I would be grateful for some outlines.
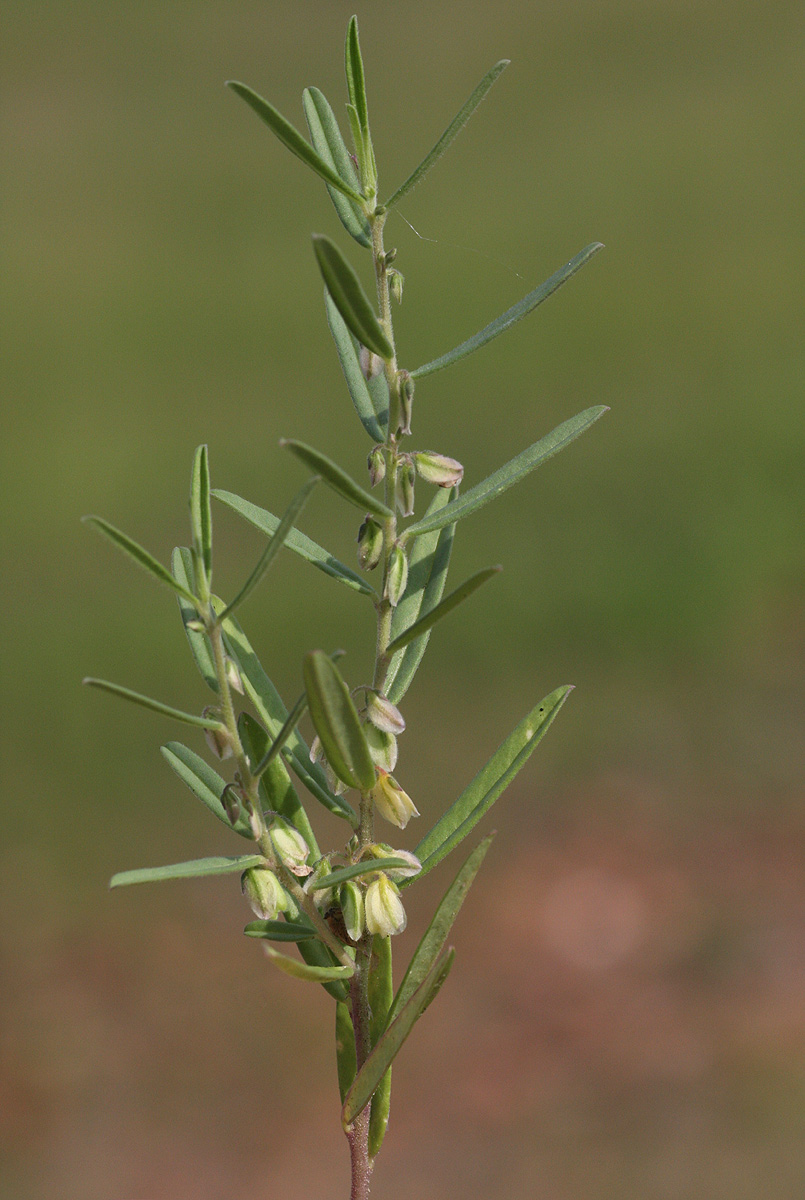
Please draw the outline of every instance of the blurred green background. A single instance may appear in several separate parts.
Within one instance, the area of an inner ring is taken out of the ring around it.
[[[578,685],[571,702],[494,817],[501,832],[456,931],[457,969],[403,1056],[376,1195],[624,1200],[794,1200],[805,1184],[805,891],[803,887],[803,362],[803,8],[792,0],[589,0],[434,5],[358,3],[382,190],[392,190],[420,160],[489,65],[504,55],[514,60],[468,128],[386,229],[407,284],[396,327],[402,362],[411,369],[466,338],[596,238],[608,249],[532,317],[469,360],[419,383],[414,444],[459,457],[471,485],[564,418],[596,402],[613,410],[572,448],[458,530],[453,581],[498,560],[506,572],[438,630],[409,699],[399,775],[427,820],[447,805],[527,708],[560,682]],[[193,447],[209,442],[214,483],[278,510],[303,477],[277,438],[304,436],[360,476],[365,449],[325,326],[309,232],[328,232],[359,262],[320,185],[221,84],[240,77],[301,125],[301,88],[315,82],[341,109],[343,32],[355,2],[6,3],[4,24],[4,495],[4,795],[0,874],[0,1194],[20,1200],[208,1200],[347,1193],[347,1159],[338,1124],[327,997],[271,973],[257,947],[238,935],[247,911],[231,878],[108,895],[113,870],[238,849],[164,767],[157,749],[177,728],[79,686],[89,672],[195,709],[206,701],[179,632],[174,602],[78,523],[83,512],[102,513],[164,559],[187,535],[186,498]],[[343,644],[356,679],[368,667],[371,609],[288,555],[241,616],[283,694],[296,696],[304,650]],[[217,588],[232,595],[262,541],[224,510],[216,512]],[[319,489],[303,527],[348,562],[354,552],[355,516]],[[410,897],[410,929],[421,929],[448,867]]]

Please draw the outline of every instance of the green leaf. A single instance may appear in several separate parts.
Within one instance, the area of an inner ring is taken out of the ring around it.
[[[189,725],[206,729],[219,729],[224,728],[220,719],[202,717],[187,713],[167,705],[124,687],[104,680],[92,677],[85,677],[82,682],[86,685],[105,691],[158,713]]]
[[[338,965],[333,955],[323,943],[317,938],[298,943],[298,950],[305,963],[313,967],[322,967],[326,968]],[[338,1002],[344,1002],[348,1000],[349,992],[345,983],[339,980],[331,980],[323,979],[322,984],[323,988]]]
[[[279,920],[256,920],[246,925],[244,931],[245,935],[250,937],[282,942],[298,942],[316,938],[315,932],[310,926]]]
[[[109,884],[110,888],[175,879],[182,879],[222,875],[241,872],[251,867],[265,865],[265,858],[260,855],[246,855],[234,857],[211,857],[159,867],[138,869],[121,872],[114,875]]]
[[[351,979],[355,972],[355,967],[311,967],[309,963],[300,962],[298,958],[289,958],[287,954],[282,954],[271,946],[262,946],[267,955],[276,966],[294,979],[305,979],[312,983],[328,983],[336,979]]]
[[[341,562],[305,535],[293,529],[288,535],[285,542],[286,546],[326,574],[352,589],[370,596],[375,596],[374,589],[359,575]],[[281,520],[268,511],[255,505],[228,491],[216,489],[211,494],[216,498],[231,508],[257,528],[270,536],[274,534]]]
[[[392,937],[383,938],[376,935],[373,938],[369,974],[370,1038],[371,1046],[376,1045],[388,1022],[388,1014],[393,998],[392,957]],[[374,1160],[380,1150],[388,1126],[391,1092],[391,1066],[386,1071],[372,1096],[369,1135],[369,1157]]]
[[[322,651],[310,651],[304,658],[303,673],[310,714],[330,766],[337,777],[348,786],[366,792],[374,786],[376,773],[364,732],[345,682],[331,658]]]
[[[422,1012],[424,1013],[436,997],[443,985],[452,968],[455,958],[455,948],[449,947],[442,960],[440,968],[431,984],[427,999],[423,1007]]]
[[[557,290],[582,268],[594,254],[604,247],[596,241],[588,246],[542,284],[471,338],[449,352],[411,372],[412,378],[420,378],[448,366],[483,346],[528,314]]]
[[[411,864],[407,860],[393,856],[381,858],[364,860],[336,870],[316,882],[316,889],[320,890],[337,886],[346,881],[356,877],[378,871],[391,870],[397,868],[410,868]]]
[[[578,437],[607,411],[609,407],[601,405],[592,407],[562,423],[544,437],[529,447],[485,479],[446,506],[438,513],[431,516],[427,515],[404,530],[404,538],[415,537],[459,520],[469,515],[511,487]]]
[[[202,759],[183,744],[176,742],[171,742],[161,748],[161,753],[173,770],[188,787],[227,828],[236,832],[248,840],[254,839],[245,814],[240,816],[234,826],[229,820],[220,798],[226,784],[224,780]]]
[[[425,534],[415,539],[409,558],[409,572],[406,590],[394,613],[392,621],[392,638],[396,637],[437,605],[443,595],[454,539],[455,525],[448,525],[440,530]],[[393,656],[387,676],[385,690],[388,697],[396,706],[400,703],[412,681],[420,664],[431,634],[427,629],[423,635]],[[458,489],[438,488],[426,513],[426,517],[439,512],[459,494]]]
[[[195,552],[203,565],[204,577],[208,586],[212,576],[212,528],[210,506],[210,482],[207,445],[202,445],[197,448],[194,459],[191,482],[190,508],[191,518],[191,527]]]
[[[260,776],[259,795],[269,811],[277,812],[291,823],[304,838],[310,848],[313,861],[319,860],[320,852],[308,816],[298,797],[285,764],[282,760],[275,759]],[[256,763],[264,756],[269,744],[269,738],[264,728],[248,713],[242,712],[238,719],[238,729],[244,749],[251,764]]]
[[[247,695],[254,705],[269,735],[273,738],[277,736],[288,715],[283,702],[235,618],[228,618],[224,624],[224,634],[227,650],[239,668]],[[316,798],[331,812],[357,827],[358,818],[349,803],[329,789],[324,769],[318,764],[311,761],[309,750],[297,728],[288,737],[287,749],[281,752],[282,759]]]
[[[462,841],[506,789],[534,751],[572,690],[572,686],[563,686],[550,693],[523,719],[453,804],[413,851],[423,864],[419,879],[434,867],[457,845]]]
[[[373,395],[361,368],[356,344],[327,290],[325,289],[326,316],[349,392],[358,417],[370,438],[376,443],[384,442],[386,435],[383,427],[388,425],[388,387],[386,383],[384,407],[376,406]],[[385,384],[385,375],[379,377]]]
[[[319,480],[319,476],[314,476],[304,484],[291,502],[265,548],[256,566],[236,597],[229,603],[218,619],[222,621],[240,606],[261,580],[270,566],[279,550],[285,543],[293,527],[311,492]]]
[[[95,516],[86,516],[81,519],[99,531],[136,563],[191,603],[198,609],[201,603],[192,593],[180,585],[166,568],[135,542],[102,518]]]
[[[339,467],[323,454],[304,443],[289,439],[284,439],[279,443],[282,447],[287,448],[306,465],[318,473],[333,490],[360,509],[365,510],[387,520],[392,515],[391,510],[381,501],[358,485]]]
[[[339,1089],[342,1104],[349,1088],[354,1080],[357,1069],[357,1060],[353,1025],[349,1005],[344,1002],[338,1002],[336,1006],[336,1052]]]
[[[358,340],[362,344],[385,360],[391,359],[394,354],[393,348],[381,326],[356,274],[337,246],[327,236],[314,234],[313,245],[319,267],[326,286],[346,325]]]
[[[218,686],[211,646],[208,637],[203,633],[195,629],[189,628],[189,622],[199,620],[196,608],[187,601],[183,595],[177,597],[186,636],[194,659],[199,670],[207,685],[213,692],[218,693]],[[185,547],[175,547],[172,556],[172,570],[174,577],[181,586],[192,593],[195,588],[195,576],[191,550]]]
[[[307,709],[307,695],[303,693],[292,708],[279,732],[252,769],[253,775],[258,776],[263,774],[271,765],[285,747],[289,739],[296,728],[302,716]]]
[[[388,652],[394,652],[403,648],[418,637],[428,631],[434,624],[451,611],[485,582],[502,571],[501,565],[481,570],[464,582],[437,605],[391,642],[388,648]]]
[[[281,142],[297,157],[314,171],[329,185],[358,203],[362,203],[362,197],[357,191],[342,180],[338,174],[307,142],[291,123],[286,120],[271,104],[247,86],[237,81],[227,81],[227,86],[246,102],[268,126]]]
[[[432,166],[440,159],[457,135],[466,124],[501,73],[509,64],[510,60],[504,59],[498,62],[482,79],[459,112],[421,164],[416,169],[385,203],[385,207],[390,209],[419,183]]]
[[[460,869],[441,901],[410,962],[390,1009],[388,1020],[391,1021],[410,999],[424,980],[441,953],[455,920],[494,837],[491,833],[473,850]]]
[[[319,89],[313,87],[303,90],[303,106],[314,149],[348,186],[356,192],[360,191],[360,183],[351,157],[342,137],[337,121],[327,100]],[[354,239],[365,248],[372,248],[371,231],[363,209],[327,183],[329,194],[341,222]]]
[[[346,39],[345,54],[345,63],[348,92],[351,103],[355,109],[360,127],[364,131],[368,130],[368,111],[365,86],[365,76],[359,42],[357,17],[353,15],[349,21]]]
[[[436,961],[418,989],[386,1029],[363,1064],[346,1096],[342,1111],[342,1122],[345,1128],[349,1127],[370,1100],[388,1068],[424,1009],[432,998],[432,990],[444,966],[442,959]]]

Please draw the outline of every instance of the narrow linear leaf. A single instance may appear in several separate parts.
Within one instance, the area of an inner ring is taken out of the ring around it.
[[[317,881],[316,886],[317,890],[334,887],[353,878],[378,871],[391,870],[397,868],[410,868],[410,864],[407,860],[393,856],[388,857],[366,860],[338,869]]]
[[[292,708],[279,732],[251,772],[256,776],[261,775],[281,753],[307,708],[307,696],[303,693]]]
[[[386,436],[384,428],[388,423],[388,388],[386,384],[384,407],[377,407],[367,381],[360,367],[359,357],[354,340],[326,288],[325,301],[327,321],[334,341],[342,369],[355,410],[365,430],[374,443],[384,442]]]
[[[337,172],[322,159],[290,122],[285,119],[271,104],[247,86],[237,81],[227,81],[227,86],[246,102],[269,127],[278,139],[297,157],[335,189],[360,204],[362,200],[360,194],[341,179]]]
[[[476,87],[466,102],[421,164],[415,170],[385,203],[385,207],[390,209],[422,180],[429,170],[442,156],[473,114],[504,69],[509,65],[510,60],[504,58],[494,65]]]
[[[352,589],[370,596],[376,596],[374,590],[368,582],[305,535],[293,529],[286,538],[285,545],[321,571]],[[212,495],[232,509],[262,532],[272,536],[279,525],[280,519],[270,512],[230,492],[214,488]]]
[[[410,962],[390,1009],[388,1020],[392,1021],[416,991],[441,953],[457,916],[494,837],[494,833],[484,838],[466,859],[441,901]]]
[[[85,677],[82,682],[86,685],[113,694],[150,710],[192,726],[207,729],[217,729],[222,728],[221,720],[193,715],[174,708],[124,687],[104,680],[92,677]]]
[[[592,407],[562,423],[541,439],[529,447],[485,479],[450,503],[437,514],[426,516],[406,529],[403,537],[415,537],[459,520],[469,515],[500,495],[577,438],[608,410],[607,406],[600,405]]]
[[[327,100],[318,88],[310,87],[303,91],[303,105],[313,147],[323,160],[356,192],[360,192],[360,185],[353,161],[343,140],[337,121]],[[352,237],[363,247],[371,248],[371,231],[363,209],[327,183],[327,189],[340,220]]]
[[[198,608],[200,604],[199,599],[179,584],[167,569],[137,543],[102,518],[95,516],[85,516],[82,520],[99,531],[136,563]]]
[[[299,780],[320,803],[334,815],[348,821],[356,831],[359,827],[360,823],[358,815],[350,804],[343,797],[332,792],[329,786],[321,784],[318,778],[308,768],[309,760],[301,760],[287,751],[282,751],[282,757],[286,764],[296,775]],[[311,767],[318,768],[319,764],[310,764]]]
[[[313,245],[318,265],[326,286],[345,323],[361,344],[385,360],[392,359],[394,352],[393,348],[381,326],[355,272],[334,242],[324,235],[313,234]]]
[[[329,765],[338,778],[349,787],[368,792],[375,784],[376,773],[364,732],[346,684],[332,659],[321,650],[309,652],[304,658],[303,673],[311,718],[321,741]]]
[[[284,761],[280,759],[273,761],[261,774],[259,784],[259,797],[269,811],[278,813],[292,824],[308,843],[311,861],[317,861],[321,856],[309,818],[296,792]],[[248,713],[242,712],[238,719],[238,729],[244,749],[251,764],[257,762],[265,755],[269,742],[267,731]]]
[[[345,53],[345,64],[348,92],[351,104],[355,108],[360,126],[362,130],[368,130],[368,111],[365,86],[365,76],[359,41],[357,17],[353,15],[349,22],[346,38]]]
[[[400,650],[428,630],[474,592],[485,582],[501,572],[502,566],[496,566],[481,570],[464,582],[437,605],[391,642],[388,648],[389,652]]]
[[[373,513],[382,518],[386,519],[392,516],[391,510],[380,500],[353,481],[349,475],[323,454],[306,444],[290,439],[282,439],[279,445],[288,449],[303,463],[319,474],[330,487],[345,499],[360,509]]]
[[[412,378],[420,378],[450,365],[491,341],[529,313],[556,291],[574,275],[604,246],[596,242],[589,245],[543,283],[475,335],[449,352],[411,372]]]
[[[208,687],[217,694],[219,690],[211,647],[206,634],[189,627],[189,623],[198,619],[197,609],[180,594],[177,598],[186,636],[195,662]],[[178,583],[191,594],[195,588],[195,577],[191,551],[186,547],[175,547],[172,556],[172,572]]]
[[[190,505],[192,534],[195,551],[202,563],[205,576],[208,586],[212,575],[212,528],[210,506],[210,484],[208,450],[207,445],[201,445],[196,449],[192,471]]]
[[[409,558],[409,572],[406,590],[394,613],[392,624],[392,638],[396,637],[438,604],[444,591],[455,533],[455,524],[415,538]],[[431,634],[427,629],[422,636],[394,655],[388,671],[385,691],[392,703],[398,705],[407,691],[423,658]],[[426,517],[439,512],[459,494],[458,489],[438,488],[426,513]]]
[[[246,855],[234,857],[210,857],[159,867],[130,870],[115,874],[110,881],[109,888],[114,888],[136,884],[155,882],[172,879],[183,879],[222,875],[241,872],[249,868],[263,865],[266,861],[262,855]]]
[[[421,1012],[424,1013],[436,997],[442,987],[452,968],[456,954],[455,947],[449,947],[442,960],[440,968],[430,986],[428,997]]]
[[[246,925],[244,931],[245,935],[250,937],[282,942],[299,942],[316,938],[315,932],[310,926],[278,920],[257,920]]]
[[[319,966],[311,965],[285,955],[275,950],[270,945],[264,945],[263,949],[271,961],[285,973],[294,978],[314,982],[326,982],[349,979],[354,973],[354,967],[344,965],[332,966]]]
[[[457,845],[464,839],[506,789],[528,760],[572,690],[572,686],[563,686],[550,693],[523,719],[443,816],[417,846],[414,852],[423,864],[419,879],[434,867]]]
[[[318,482],[320,477],[314,475],[298,492],[291,502],[270,539],[253,571],[235,598],[227,605],[219,619],[223,620],[238,608],[259,583],[267,571],[280,549],[285,543],[311,492]]]
[[[431,997],[431,990],[443,967],[442,960],[437,960],[417,990],[386,1029],[363,1064],[346,1096],[342,1111],[342,1124],[348,1128],[370,1100],[380,1081],[412,1029]]]
[[[372,1047],[376,1044],[388,1024],[388,1014],[393,998],[392,955],[392,938],[374,935],[372,945],[368,987],[370,1013],[370,1039]],[[388,1124],[391,1094],[392,1070],[390,1066],[382,1077],[372,1097],[371,1104],[369,1132],[369,1157],[373,1160],[380,1151]]]
[[[333,967],[339,965],[329,949],[317,938],[299,942],[297,948],[299,953],[306,964],[313,967]],[[338,1002],[347,1002],[349,995],[348,987],[343,981],[323,979],[322,984],[323,988]]]
[[[340,1096],[342,1104],[349,1088],[353,1083],[357,1069],[357,1060],[353,1025],[349,1005],[344,1002],[338,1002],[336,1006],[336,1026],[335,1033],[337,1072]]]
[[[219,798],[227,784],[207,763],[191,750],[179,742],[171,742],[161,748],[161,753],[172,769],[201,802],[229,829],[252,841],[253,837],[246,816],[240,816],[233,827]]]

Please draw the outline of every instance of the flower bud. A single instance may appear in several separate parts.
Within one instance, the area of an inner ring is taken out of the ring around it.
[[[405,722],[400,711],[384,696],[373,692],[368,695],[367,706],[367,716],[372,725],[383,731],[395,734],[401,734],[405,729]]]
[[[205,741],[210,749],[219,759],[224,760],[233,757],[233,748],[230,735],[223,725],[218,728],[204,730]],[[203,710],[203,716],[219,717],[220,713],[216,710],[208,707]]]
[[[241,813],[241,806],[243,798],[234,784],[229,783],[224,788],[220,798],[228,819],[232,825],[236,825]]]
[[[397,256],[397,251],[396,247],[390,249],[385,253],[384,258],[385,265],[388,267],[394,262]]]
[[[321,911],[326,911],[332,904],[334,892],[334,888],[317,889],[316,883],[331,873],[331,867],[330,860],[325,857],[318,861],[304,885],[304,891],[313,898],[315,904]]]
[[[239,669],[233,659],[226,657],[226,677],[230,687],[242,695],[244,694],[244,689]]]
[[[414,490],[416,478],[416,471],[412,459],[407,455],[402,455],[399,460],[395,494],[396,504],[401,514],[406,517],[414,514]]]
[[[388,772],[394,770],[397,763],[398,753],[397,740],[394,734],[382,731],[370,723],[364,726],[364,732],[372,760],[376,766]]]
[[[372,488],[382,482],[385,477],[386,471],[386,460],[384,451],[382,445],[376,445],[370,452],[367,459],[367,464],[370,477],[370,481]]]
[[[386,843],[375,843],[368,848],[373,857],[394,857],[404,859],[409,865],[405,867],[391,868],[386,869],[387,873],[391,879],[396,880],[413,877],[421,871],[422,867],[421,861],[411,851],[396,849]]]
[[[464,469],[461,463],[454,459],[434,452],[415,452],[413,456],[418,474],[427,482],[444,487],[451,487],[461,482],[463,477]]]
[[[389,281],[390,291],[398,305],[402,300],[404,284],[404,276],[396,269],[389,272]]]
[[[346,931],[351,941],[358,942],[363,934],[365,915],[363,894],[359,886],[352,881],[348,881],[341,885],[339,893],[339,901]]]
[[[399,371],[399,391],[401,407],[401,417],[397,436],[405,436],[410,435],[411,431],[412,410],[415,386],[414,381],[407,371]]]
[[[370,795],[381,816],[391,823],[401,828],[405,828],[410,818],[420,815],[409,796],[401,788],[393,776],[380,769],[377,781]]]
[[[360,527],[358,534],[358,549],[357,553],[359,564],[365,571],[373,570],[378,564],[382,556],[383,546],[383,533],[381,525],[372,517],[367,515]]]
[[[288,897],[274,873],[267,868],[257,867],[246,870],[241,877],[242,892],[247,898],[254,914],[259,918],[266,920],[274,920],[280,911],[286,911],[288,907]]]
[[[376,377],[382,372],[384,365],[382,358],[365,347],[361,345],[359,355],[359,362],[362,373],[368,381]]]
[[[370,884],[367,890],[365,900],[365,914],[367,930],[374,935],[386,937],[400,933],[405,929],[407,922],[406,914],[395,885],[384,873],[380,873],[377,879]]]
[[[309,748],[309,757],[311,762],[315,763],[319,761],[323,758],[323,750],[321,741],[318,735],[315,736]]]
[[[303,877],[311,874],[311,869],[307,864],[309,848],[305,840],[298,831],[281,817],[275,817],[270,830],[270,837],[272,845],[277,855],[283,863],[293,874]]]
[[[405,553],[399,545],[395,545],[392,549],[386,582],[386,595],[392,606],[396,607],[405,590],[408,577],[408,561]]]

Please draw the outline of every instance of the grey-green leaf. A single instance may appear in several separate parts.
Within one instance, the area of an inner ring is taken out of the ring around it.
[[[259,795],[269,810],[278,813],[289,821],[305,839],[310,849],[312,859],[316,862],[320,854],[314,833],[307,814],[298,797],[284,761],[275,758],[260,776]],[[243,747],[252,765],[264,757],[269,744],[269,738],[265,730],[250,714],[243,712],[238,717],[238,728]]]
[[[345,499],[360,509],[370,512],[382,518],[386,519],[392,516],[391,510],[380,500],[353,481],[350,476],[325,455],[306,444],[292,439],[283,439],[279,444],[288,449],[302,462],[320,475],[329,486]]]
[[[415,537],[459,520],[471,514],[518,482],[535,469],[577,438],[608,410],[607,406],[600,405],[592,407],[562,423],[548,434],[515,457],[484,480],[451,502],[438,513],[431,516],[427,515],[407,528],[404,533],[404,538]]]
[[[391,1007],[387,1020],[391,1021],[416,991],[441,953],[454,922],[495,835],[490,833],[472,852],[463,864],[441,901],[410,962]]]
[[[410,373],[413,378],[420,378],[448,366],[483,346],[498,336],[529,313],[556,291],[574,275],[604,246],[596,242],[589,245],[543,283],[475,335],[452,350],[436,359],[417,368]]]
[[[308,965],[316,967],[330,967],[338,965],[334,957],[324,944],[317,938],[299,942],[297,948],[302,958]],[[346,1002],[349,994],[346,984],[338,979],[332,980],[323,979],[322,984],[323,988],[338,1002]]]
[[[399,857],[391,856],[389,857],[364,860],[333,871],[316,882],[317,891],[337,886],[350,879],[378,871],[391,870],[397,868],[410,868],[410,862]]]
[[[183,879],[222,875],[241,872],[249,868],[264,865],[265,859],[260,855],[245,855],[233,857],[215,856],[160,867],[129,870],[115,874],[110,881],[110,888],[175,879]]]
[[[406,590],[394,613],[392,624],[392,638],[398,636],[417,620],[433,609],[440,601],[444,590],[454,539],[455,525],[448,525],[439,530],[423,535],[415,539],[409,558],[409,572]],[[385,689],[388,697],[396,706],[400,703],[412,681],[420,664],[431,633],[426,631],[421,637],[393,656],[387,677]],[[458,489],[438,488],[425,515],[438,513],[459,494]]]
[[[393,997],[392,956],[392,938],[375,935],[373,939],[369,978],[370,1036],[371,1046],[375,1045],[388,1024],[388,1015]],[[369,1157],[374,1160],[380,1150],[388,1126],[391,1092],[391,1067],[387,1068],[372,1097],[369,1134]]]
[[[443,968],[443,960],[437,960],[420,986],[384,1032],[363,1064],[346,1096],[342,1111],[342,1122],[345,1128],[349,1127],[370,1100],[388,1068],[424,1009],[432,997],[432,988],[438,979]]]
[[[303,106],[314,149],[327,164],[356,192],[360,192],[360,185],[353,161],[345,144],[335,117],[327,100],[318,88],[310,87],[303,92]],[[338,216],[344,226],[354,239],[365,248],[371,248],[371,231],[363,210],[328,183],[327,188]]]
[[[320,570],[350,588],[370,596],[375,596],[374,590],[363,578],[298,530],[292,530],[286,538],[285,545]],[[212,495],[228,506],[253,525],[267,535],[273,536],[281,520],[270,512],[230,492],[214,488]]]
[[[250,937],[282,942],[299,942],[312,939],[316,937],[315,931],[310,926],[279,920],[256,920],[246,925],[244,929],[245,935]]]
[[[339,175],[309,144],[290,122],[285,119],[271,104],[247,86],[237,81],[227,81],[227,85],[249,105],[288,149],[322,178],[327,183],[337,190],[360,204],[363,200],[358,191],[348,185]]]
[[[479,83],[459,112],[423,161],[385,203],[385,208],[391,208],[418,184],[430,169],[442,156],[477,108],[504,69],[509,65],[510,60],[504,59],[495,64]]]
[[[99,531],[136,563],[198,608],[200,604],[198,598],[178,583],[167,569],[137,543],[102,518],[95,516],[85,516],[82,520]]]
[[[357,17],[353,15],[349,21],[346,39],[345,52],[345,65],[349,98],[356,111],[360,127],[364,131],[368,131],[368,111],[365,86],[365,76],[359,42]]]
[[[337,777],[348,786],[364,791],[370,790],[375,783],[376,773],[364,732],[347,687],[338,669],[327,654],[320,650],[310,652],[305,656],[303,671],[311,718],[318,734],[329,764]]]
[[[304,506],[311,492],[319,480],[319,476],[314,476],[303,485],[291,502],[270,539],[253,571],[237,595],[227,606],[219,618],[222,621],[238,608],[259,583],[267,571],[277,554],[288,538],[298,517]]]
[[[200,757],[182,744],[177,742],[170,742],[161,748],[161,753],[173,770],[186,785],[228,829],[232,829],[248,840],[254,839],[245,815],[241,815],[233,826],[229,820],[220,798],[225,786],[225,781]]]
[[[215,693],[219,691],[211,647],[206,634],[188,626],[199,618],[196,609],[181,593],[177,598],[186,636],[195,662],[208,687]],[[186,547],[175,547],[172,556],[172,572],[178,583],[191,594],[195,588],[195,577],[191,550]]]
[[[326,286],[345,323],[360,343],[385,360],[391,359],[394,353],[393,348],[381,326],[355,272],[334,242],[324,235],[314,234],[313,245],[318,265]]]
[[[313,966],[282,954],[268,945],[264,945],[263,949],[272,962],[285,973],[296,979],[321,983],[349,979],[354,973],[354,967],[345,965],[331,966]]]
[[[212,528],[210,506],[210,484],[208,450],[207,445],[200,445],[195,452],[191,482],[190,508],[193,543],[196,554],[202,563],[207,585],[209,585],[212,575]]]
[[[400,650],[432,628],[434,624],[451,611],[485,582],[501,572],[502,567],[496,566],[481,570],[472,576],[452,592],[438,604],[392,641],[388,648],[389,652]]]
[[[143,707],[186,724],[205,729],[219,729],[223,727],[219,719],[201,717],[174,708],[163,703],[119,685],[95,677],[85,677],[82,682],[86,685],[105,691]]]
[[[388,423],[388,385],[385,386],[385,398],[380,388],[381,404],[376,405],[374,397],[360,366],[359,356],[354,340],[326,288],[325,301],[327,319],[350,395],[357,414],[365,430],[374,443],[385,442],[385,429]],[[385,375],[378,376],[385,384]]]
[[[563,686],[550,693],[523,719],[443,816],[416,847],[415,853],[422,864],[422,870],[418,878],[430,871],[457,845],[464,839],[506,789],[534,751],[572,690],[572,686]]]

